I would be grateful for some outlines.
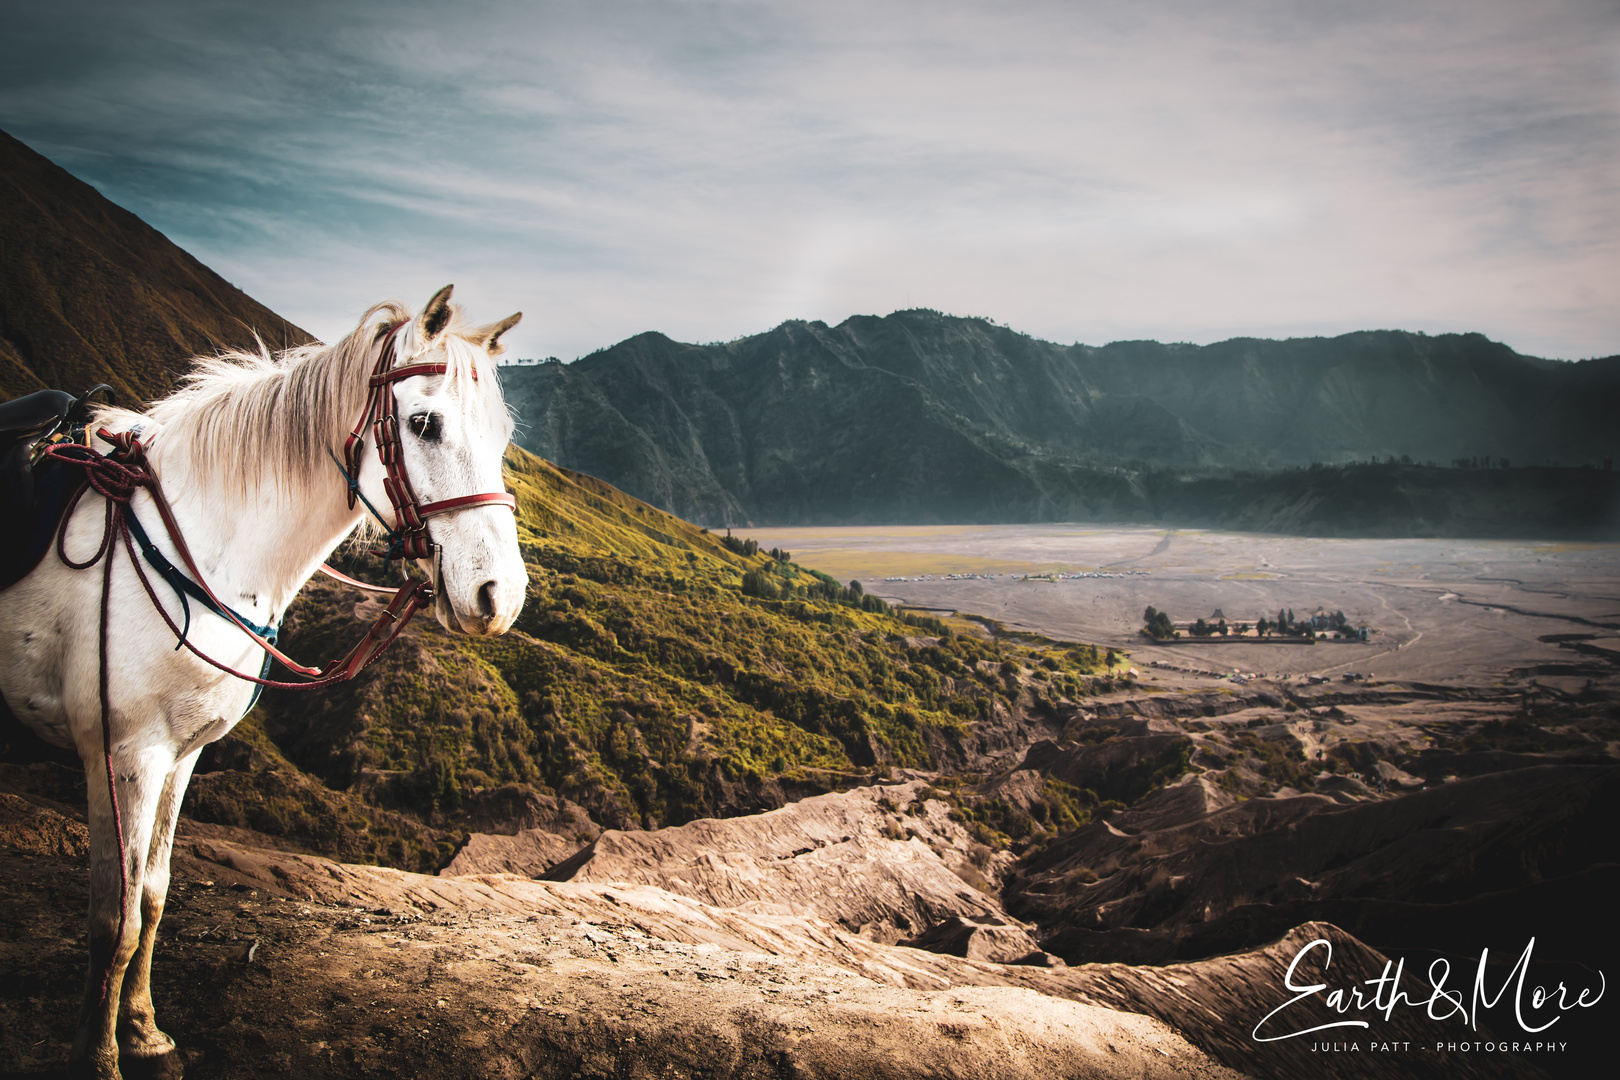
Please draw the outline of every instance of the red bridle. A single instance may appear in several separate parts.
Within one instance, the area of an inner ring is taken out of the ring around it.
[[[373,428],[378,456],[385,469],[384,487],[395,513],[385,557],[418,559],[431,558],[433,546],[427,534],[426,519],[477,505],[503,505],[516,513],[516,499],[508,492],[490,492],[460,496],[425,504],[420,502],[405,470],[397,413],[397,400],[393,399],[392,383],[419,375],[443,375],[449,370],[447,362],[417,363],[395,367],[397,332],[405,323],[394,323],[378,331],[387,338],[369,380],[369,394],[359,422],[345,443],[343,468],[349,483],[349,507],[355,506],[366,427]]]
[[[364,638],[347,656],[318,668],[301,665],[280,651],[215,596],[190,553],[171,510],[145,460],[145,448],[135,433],[100,430],[98,436],[116,447],[113,456],[103,456],[66,442],[46,452],[85,468],[88,481],[108,499],[104,537],[96,555],[82,565],[69,559],[63,547],[67,526],[80,499],[76,494],[58,527],[57,550],[64,564],[85,569],[112,551],[114,536],[120,538],[152,603],[182,645],[203,661],[240,679],[263,686],[290,689],[315,688],[350,679],[376,660],[398,637],[417,610],[434,602],[438,581],[408,582],[395,589],[363,583],[324,564],[319,569],[340,582],[377,593],[394,594]],[[213,603],[214,610],[240,629],[285,667],[311,681],[292,684],[238,672],[200,652],[167,614],[140,564],[123,517],[135,487],[145,487],[153,498],[168,534],[191,577]],[[421,505],[405,472],[398,431],[397,406],[386,403],[393,382],[416,375],[446,374],[446,363],[413,364],[395,368],[395,335],[403,322],[380,331],[389,337],[372,372],[365,411],[345,445],[350,508],[358,497],[376,514],[359,490],[357,477],[367,424],[375,428],[379,456],[386,470],[385,488],[395,509],[395,523],[390,532],[389,558],[431,558],[435,552],[426,530],[426,518],[478,505],[500,504],[516,513],[516,500],[510,493],[479,493]],[[110,574],[110,558],[103,574]]]

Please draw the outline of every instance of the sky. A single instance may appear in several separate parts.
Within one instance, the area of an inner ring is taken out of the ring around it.
[[[573,359],[647,329],[698,342],[730,340],[796,318],[828,321],[913,307],[984,317],[1058,343],[1327,335],[1372,328],[1482,332],[1527,354],[1572,359],[1620,354],[1620,0],[1285,0],[961,3],[950,0],[461,3],[0,0],[0,126],[139,215],[250,295],[325,340],[343,335],[371,303],[394,297],[418,306],[446,281],[480,322],[523,311],[508,357]]]

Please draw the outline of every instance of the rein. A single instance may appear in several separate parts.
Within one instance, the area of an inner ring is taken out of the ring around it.
[[[72,569],[86,569],[105,559],[104,576],[109,572],[113,542],[121,542],[149,598],[180,644],[213,667],[245,681],[279,689],[313,689],[353,678],[390,646],[416,611],[434,600],[431,582],[408,583],[393,591],[395,597],[348,656],[317,669],[303,665],[285,655],[257,628],[217,598],[196,565],[171,510],[145,460],[144,447],[132,432],[110,433],[103,429],[97,435],[115,446],[113,454],[101,455],[79,444],[65,443],[48,447],[44,454],[83,467],[89,486],[107,498],[103,538],[94,555],[82,562],[71,559],[65,551],[66,528],[86,488],[81,488],[69,503],[57,535],[57,555]],[[202,653],[165,610],[137,553],[134,533],[139,527],[128,508],[137,488],[149,491],[168,535],[190,575],[190,581],[204,594],[215,612],[233,624],[283,666],[309,680],[298,682],[277,681],[240,672]]]

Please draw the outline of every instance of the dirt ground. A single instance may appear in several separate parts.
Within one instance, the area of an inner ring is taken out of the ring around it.
[[[1536,1060],[1443,1052],[1420,1014],[1397,1015],[1365,1053],[1323,1055],[1304,1039],[1261,1045],[1246,1037],[1250,1021],[1275,1005],[1285,971],[1306,940],[1331,939],[1339,978],[1359,982],[1387,969],[1387,958],[1333,927],[1309,923],[1266,948],[1164,968],[1109,964],[1049,968],[993,963],[881,943],[814,918],[708,905],[652,886],[538,881],[507,875],[432,877],[262,848],[249,833],[188,824],[180,841],[152,984],[161,1023],[180,1045],[186,1077],[436,1077],[440,1078],[882,1080],[918,1077],[1004,1079],[1318,1077],[1327,1080],[1545,1077]],[[63,1077],[84,956],[84,826],[42,799],[0,795],[0,1075],[41,1079]],[[1305,1009],[1302,1026],[1334,1019]]]
[[[191,828],[180,846],[152,984],[161,1024],[178,1040],[188,1077],[692,1078],[1135,1077],[1237,1078],[1154,1019],[1082,1004],[1012,985],[957,986],[940,970],[970,962],[849,939],[820,923],[725,912],[653,889],[532,882],[508,876],[439,879],[251,848],[220,839],[220,830]],[[1,808],[7,849],[0,873],[0,1073],[9,1077],[63,1077],[83,963],[83,913],[87,904],[83,827],[37,802],[9,796]]]

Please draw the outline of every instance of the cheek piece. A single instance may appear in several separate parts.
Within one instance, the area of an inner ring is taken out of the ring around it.
[[[349,507],[354,508],[357,497],[388,532],[386,549],[377,553],[387,559],[424,559],[433,557],[435,547],[427,534],[427,518],[475,506],[501,504],[516,513],[516,499],[505,491],[464,495],[425,504],[420,502],[405,470],[397,416],[398,408],[390,384],[417,375],[444,375],[448,369],[447,363],[416,363],[395,367],[397,334],[402,322],[383,329],[388,338],[369,379],[369,394],[361,419],[345,443],[343,460],[337,463],[347,482]],[[373,429],[378,456],[385,469],[384,489],[392,504],[394,521],[390,524],[360,491],[358,481],[367,425]]]

